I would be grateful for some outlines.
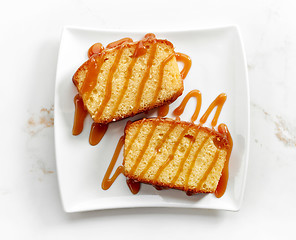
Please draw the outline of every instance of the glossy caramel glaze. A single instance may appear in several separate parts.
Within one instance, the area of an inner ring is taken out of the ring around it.
[[[105,134],[108,128],[108,124],[104,124],[96,123],[94,122],[91,127],[91,129],[89,137],[89,141],[90,145],[94,146],[98,144],[101,140]]]
[[[124,45],[124,44],[128,43],[132,43],[134,41],[130,38],[123,38],[119,40],[118,40],[107,45],[106,49],[109,49]]]
[[[201,94],[199,90],[192,90],[186,95],[180,105],[173,111],[174,115],[178,116],[178,117],[183,113],[186,106],[190,98],[195,97],[197,101],[196,107],[194,113],[191,118],[191,121],[194,122],[198,117],[200,110],[202,101]]]
[[[90,67],[87,73],[84,81],[80,90],[80,94],[82,95],[86,93],[90,93],[93,90],[97,83],[97,77],[100,71],[102,65],[104,61],[104,54],[101,54],[99,58],[91,58],[90,63]]]
[[[148,170],[152,165],[153,164],[157,154],[162,146],[165,142],[169,136],[172,131],[173,131],[176,126],[177,125],[172,124],[169,129],[163,137],[160,143],[156,146],[155,150],[156,150],[152,156],[148,161],[148,163],[144,169],[139,176],[140,180],[145,175]]]
[[[97,54],[101,53],[104,49],[103,45],[100,43],[96,43],[94,44],[89,48],[88,53],[88,57],[90,58],[96,54]]]
[[[74,99],[75,110],[73,127],[72,130],[72,134],[74,135],[78,135],[82,132],[85,118],[87,114],[87,112],[84,108],[83,100],[82,99],[79,94],[77,94]]]
[[[220,124],[218,127],[218,132],[222,133],[220,134],[226,135],[229,143],[230,147],[228,150],[225,165],[224,163],[224,168],[223,168],[221,177],[218,184],[217,188],[215,192],[215,196],[218,198],[222,197],[224,194],[225,193],[228,181],[229,173],[229,161],[233,146],[233,141],[230,133],[226,125],[224,124]]]
[[[144,46],[144,41],[150,40],[151,39],[155,39],[155,35],[153,34],[146,34],[143,40],[140,40],[137,44],[135,51],[132,57],[132,60],[128,67],[127,72],[125,79],[124,85],[117,100],[116,99],[115,105],[112,111],[112,116],[117,111],[122,100],[128,88],[129,83],[131,78],[133,69],[138,58],[139,57],[147,52]]]
[[[174,54],[172,54],[167,57],[167,58],[163,60],[160,66],[159,76],[159,80],[157,82],[157,86],[155,92],[154,97],[151,104],[154,105],[156,104],[157,100],[158,97],[161,90],[162,82],[163,82],[164,68],[167,64],[174,56]]]
[[[103,179],[102,184],[101,186],[103,190],[105,190],[109,189],[116,179],[121,173],[123,173],[124,168],[123,166],[119,166],[116,170],[113,176],[110,178],[112,171],[115,165],[118,158],[120,152],[123,146],[124,142],[124,136],[122,136],[119,140],[115,150],[114,154],[106,172]]]
[[[146,70],[145,71],[144,75],[142,79],[138,90],[137,93],[135,101],[134,109],[138,109],[140,105],[141,100],[143,93],[144,87],[149,77],[150,72],[153,62],[153,61],[155,57],[157,44],[153,44],[152,47],[151,52],[148,59],[147,66]]]
[[[188,148],[187,148],[185,153],[184,156],[181,161],[178,169],[176,174],[170,184],[172,187],[178,179],[180,175],[183,170],[185,162],[188,157],[191,150],[192,145],[195,141],[196,138],[198,134],[198,131],[195,131],[197,132],[193,135],[195,136],[190,135],[186,135],[183,137],[186,137],[192,140],[190,141],[189,146]],[[187,174],[188,176],[189,177],[188,173],[187,173],[186,177],[187,179]]]
[[[173,147],[172,152],[169,156],[168,158],[164,163],[158,170],[155,175],[154,180],[153,178],[153,183],[154,185],[156,181],[162,172],[171,161],[173,158],[181,141],[181,140],[187,132],[188,131],[190,126],[187,126],[182,132],[179,136],[177,140],[174,144]]]
[[[123,50],[123,48],[120,48],[119,52],[117,54],[114,62],[109,72],[107,81],[105,95],[103,100],[96,114],[95,119],[99,118],[102,114],[104,110],[107,105],[107,104],[111,97],[112,89],[112,82],[113,76],[116,70],[120,60]]]
[[[215,154],[214,159],[211,163],[209,167],[208,167],[201,180],[199,181],[197,186],[195,187],[198,189],[200,189],[202,185],[209,175],[210,174],[218,159],[220,151],[218,149]]]
[[[214,117],[211,123],[212,127],[215,127],[217,123],[219,117],[223,106],[227,98],[226,94],[224,93],[222,93],[212,102],[202,117],[201,116],[200,123],[203,124],[207,121],[207,120],[210,114],[214,109],[216,106],[217,108]]]
[[[127,178],[126,181],[127,184],[130,190],[133,194],[137,194],[138,193],[140,189],[141,183],[132,179]]]
[[[164,105],[158,108],[158,116],[160,117],[164,117],[168,114],[169,110],[169,105],[167,104],[165,105]]]
[[[153,134],[159,123],[159,121],[157,121],[155,125],[154,123],[146,139],[145,140],[144,146],[142,148],[136,160],[135,159],[135,163],[131,170],[131,173],[132,175],[137,168],[139,163],[140,163],[141,159],[146,151],[147,148],[149,144],[150,140],[153,135]],[[136,133],[137,135],[140,133]],[[137,129],[139,130],[142,128]],[[131,145],[133,144],[132,142]]]
[[[188,189],[188,184],[189,178],[193,169],[194,169],[196,161],[192,161],[190,164],[190,166],[185,178],[185,184],[184,182],[186,192],[189,192],[187,191]],[[194,154],[194,158],[192,159],[197,159],[198,156],[202,148],[203,148],[209,137],[208,135],[203,141],[197,150]]]
[[[176,59],[178,61],[183,62],[184,66],[180,73],[181,74],[181,78],[184,80],[186,77],[191,67],[192,63],[192,62],[189,56],[185,54],[181,53],[175,53]]]
[[[144,45],[145,41],[154,40],[156,39],[155,35],[153,33],[149,33],[147,34],[146,34],[142,40],[138,41],[137,46],[133,55],[133,58],[137,58],[143,55],[147,52],[147,50]]]

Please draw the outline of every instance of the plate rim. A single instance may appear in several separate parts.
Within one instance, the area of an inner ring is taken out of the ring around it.
[[[181,34],[183,33],[206,32],[224,30],[231,29],[235,31],[237,35],[242,58],[243,74],[245,79],[244,84],[247,104],[246,105],[247,110],[246,113],[247,118],[246,144],[246,150],[244,164],[244,170],[245,172],[242,178],[242,182],[241,189],[242,193],[237,205],[235,203],[233,208],[214,207],[216,208],[197,206],[199,207],[183,206],[178,203],[176,204],[159,203],[156,205],[153,203],[138,204],[137,206],[126,205],[122,206],[114,206],[99,208],[89,208],[85,207],[78,210],[73,207],[66,206],[64,195],[60,184],[61,172],[59,169],[57,154],[57,135],[56,133],[57,129],[55,124],[54,127],[54,140],[57,175],[59,193],[60,193],[63,210],[68,213],[75,212],[91,211],[111,209],[140,208],[148,208],[152,207],[157,208],[159,207],[164,208],[177,208],[220,210],[231,211],[239,211],[242,205],[243,201],[246,184],[248,167],[249,158],[250,136],[250,98],[249,81],[246,54],[242,36],[239,26],[236,24],[229,24],[220,26],[197,28],[179,29],[161,30],[159,29],[151,31],[143,29],[113,29],[93,28],[68,25],[63,26],[60,37],[60,43],[58,53],[55,81],[55,89],[54,106],[57,106],[57,81],[60,71],[61,53],[64,44],[66,32],[71,30],[78,31],[94,32],[115,33],[120,33],[124,34],[129,33],[144,33],[151,32],[160,34],[173,33]],[[54,119],[56,119],[57,114],[56,107],[54,110]]]

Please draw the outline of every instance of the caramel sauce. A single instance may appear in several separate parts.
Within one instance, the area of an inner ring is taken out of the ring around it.
[[[188,130],[190,126],[187,126],[182,132],[179,136],[177,140],[174,144],[172,149],[172,153],[171,153],[166,161],[162,165],[158,170],[155,175],[153,181],[153,183],[155,183],[162,172],[171,161],[173,158],[181,141],[181,140],[184,136]]]
[[[135,50],[133,55],[132,56],[133,58],[137,58],[143,55],[147,52],[147,50],[144,45],[144,41],[142,40],[138,42]]]
[[[144,87],[149,77],[150,71],[153,63],[154,57],[155,59],[156,49],[157,45],[153,43],[150,55],[147,63],[147,67],[143,77],[140,84],[138,91],[136,96],[134,109],[138,109],[140,105],[141,100],[143,93]]]
[[[139,176],[140,180],[145,175],[148,170],[152,165],[153,164],[157,154],[165,142],[168,138],[171,133],[175,128],[176,126],[175,124],[171,124],[171,125],[168,131],[166,132],[161,141],[156,147],[154,152],[152,156],[148,161],[148,163],[144,169]]]
[[[229,174],[229,161],[233,146],[233,141],[229,131],[228,130],[227,126],[224,124],[220,124],[218,127],[218,132],[222,133],[220,134],[226,135],[227,138],[230,146],[227,152],[226,160],[223,167],[222,174],[218,183],[218,185],[215,192],[215,196],[218,198],[222,197],[224,194],[226,190]]]
[[[101,53],[104,49],[103,45],[100,43],[96,43],[94,44],[89,48],[88,53],[88,57],[90,58],[96,54],[97,54]]]
[[[106,172],[101,185],[102,189],[105,190],[109,189],[119,175],[124,172],[124,168],[123,166],[119,166],[116,170],[113,176],[110,179],[110,176],[118,158],[120,152],[123,146],[124,142],[124,136],[122,136],[119,140],[115,150],[114,154]]]
[[[186,191],[188,190],[188,186],[189,178],[191,174],[193,169],[194,169],[196,162],[197,161],[192,161],[190,164],[188,171],[186,174],[184,185]],[[202,142],[201,144],[195,153],[193,159],[197,159],[198,156],[201,150],[204,146],[205,144],[208,140],[210,136],[207,136]]]
[[[143,55],[147,52],[147,48],[146,50],[144,43],[147,41],[155,40],[156,38],[154,34],[152,33],[147,33],[142,40],[140,40],[137,44],[137,46],[133,55],[134,59],[135,58],[139,57]]]
[[[129,66],[127,70],[127,74],[124,85],[116,102],[112,112],[112,115],[117,111],[119,106],[122,101],[123,97],[126,92],[126,91],[128,88],[129,83],[132,73],[134,66],[136,62],[137,58],[133,58],[130,65]]]
[[[72,130],[72,134],[76,136],[77,135],[78,135],[82,132],[83,128],[84,121],[87,114],[87,112],[84,108],[83,100],[82,99],[78,93],[74,98],[75,109],[74,122]]]
[[[176,174],[170,184],[172,187],[178,179],[180,175],[183,170],[185,162],[188,157],[191,150],[192,146],[194,142],[194,140],[197,136],[198,135],[198,131],[196,131],[196,134],[195,132],[194,136],[186,134],[184,137],[186,137],[190,139],[191,140],[189,144],[189,146],[186,151],[181,161],[178,169]]]
[[[123,50],[123,48],[121,48],[117,54],[114,62],[109,72],[106,85],[106,89],[104,98],[96,114],[95,119],[95,120],[99,118],[102,114],[104,110],[107,105],[107,104],[111,97],[112,89],[112,82],[113,76],[116,70],[120,60]]]
[[[153,185],[154,188],[159,191],[166,189],[168,188],[166,188],[161,186],[155,185]]]
[[[214,117],[211,123],[212,127],[215,127],[217,123],[219,117],[223,106],[227,98],[227,95],[224,93],[222,93],[212,102],[202,117],[201,116],[200,123],[203,124],[207,121],[207,119],[215,107],[217,107]]]
[[[109,49],[124,45],[128,43],[132,43],[134,41],[130,38],[122,38],[122,39],[115,41],[107,45],[106,49]]]
[[[104,54],[103,54],[98,58],[91,58],[89,62],[89,68],[86,74],[85,80],[84,80],[80,89],[80,92],[82,95],[86,93],[90,93],[93,90],[97,83],[97,78],[100,71],[102,65],[104,61]]]
[[[164,117],[168,114],[169,110],[169,105],[167,104],[165,105],[164,105],[158,108],[158,116],[160,117]]]
[[[127,177],[126,182],[130,190],[133,194],[137,194],[138,193],[140,189],[141,183],[135,180],[128,178]]]
[[[186,95],[180,105],[173,111],[174,115],[178,116],[178,117],[183,113],[186,106],[190,98],[195,97],[197,101],[196,107],[194,113],[191,118],[192,123],[193,122],[196,121],[197,118],[199,114],[201,106],[202,101],[201,94],[199,90],[192,90]]]
[[[214,158],[210,165],[207,169],[202,178],[198,183],[196,187],[196,189],[200,189],[202,185],[207,178],[211,172],[214,166],[215,166],[219,156],[220,151],[218,149],[215,154]]]
[[[141,124],[137,130],[137,131],[131,140],[131,144],[126,148],[125,154],[128,155],[132,145],[133,145],[133,144],[135,140],[138,136],[140,132],[142,127],[145,120],[144,118]]]
[[[162,61],[160,65],[159,76],[160,76],[158,81],[157,84],[157,85],[153,99],[151,103],[151,105],[155,105],[155,104],[157,101],[157,99],[161,90],[163,79],[164,72],[164,68],[167,64],[174,56],[174,54],[172,54],[170,55]]]
[[[101,140],[105,134],[108,128],[108,124],[104,124],[96,123],[94,122],[91,127],[91,129],[89,137],[89,141],[90,145],[94,146],[98,144]]]
[[[190,57],[185,54],[181,53],[175,53],[176,59],[176,60],[184,63],[184,66],[180,73],[182,79],[184,80],[186,77],[191,67],[192,63],[191,59],[190,58]]]
[[[144,155],[148,147],[150,140],[152,137],[154,133],[154,132],[159,124],[159,121],[157,121],[156,124],[153,124],[149,133],[145,140],[144,145],[141,150],[131,170],[130,169],[130,174],[133,174],[134,172],[137,168],[141,160],[141,159]]]
[[[156,38],[155,34],[151,33],[147,33],[144,37],[143,41],[144,40],[152,40],[156,39]]]

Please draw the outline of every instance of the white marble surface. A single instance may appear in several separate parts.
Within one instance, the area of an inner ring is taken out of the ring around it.
[[[79,0],[71,1],[28,1],[1,1],[0,15],[1,35],[0,53],[1,79],[1,103],[0,200],[0,239],[105,239],[141,236],[143,240],[158,237],[176,239],[183,237],[205,238],[220,237],[230,239],[248,239],[252,238],[273,239],[295,239],[296,191],[296,125],[295,100],[296,80],[296,2],[291,0],[240,1],[230,0],[218,1],[155,1],[96,1]],[[70,214],[63,213],[60,199],[56,174],[53,131],[54,87],[57,58],[61,30],[64,25],[109,29],[143,29],[149,32],[156,30],[185,29],[224,25],[237,24],[240,28],[243,36],[248,62],[251,99],[251,129],[250,156],[246,188],[243,206],[239,212],[154,208],[99,211]]]

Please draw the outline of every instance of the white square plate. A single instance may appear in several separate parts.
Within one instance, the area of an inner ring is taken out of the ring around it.
[[[222,92],[226,93],[228,97],[218,122],[227,124],[232,135],[234,144],[229,167],[229,179],[227,189],[223,197],[219,199],[212,194],[199,194],[189,197],[184,192],[176,190],[169,190],[157,191],[152,186],[143,184],[140,191],[137,195],[133,195],[128,188],[123,175],[119,176],[109,190],[105,191],[101,189],[101,182],[114,152],[118,139],[122,135],[127,119],[110,124],[108,131],[98,146],[91,146],[88,141],[89,133],[92,120],[89,116],[85,122],[83,132],[78,136],[72,136],[72,128],[74,112],[74,106],[73,99],[77,92],[72,82],[72,76],[81,64],[87,60],[87,52],[89,47],[96,42],[100,42],[104,45],[124,37],[132,37],[135,41],[141,39],[146,32],[112,31],[93,30],[68,27],[64,28],[61,41],[56,78],[55,99],[55,134],[56,156],[59,184],[63,204],[65,212],[74,212],[101,209],[141,207],[175,207],[237,210],[241,207],[246,177],[249,146],[249,95],[246,62],[241,38],[237,26],[229,26],[220,28],[184,31],[164,32],[155,32],[157,38],[164,38],[169,40],[174,44],[176,52],[181,52],[189,55],[192,60],[192,67],[187,77],[184,81],[184,93],[171,105],[168,117],[172,116],[171,112],[179,105],[185,94],[194,89],[200,90],[202,94],[202,104],[201,115],[205,111],[211,102]],[[190,100],[188,106],[180,119],[189,121],[195,104],[194,100]],[[148,115],[140,114],[128,120],[136,120]],[[123,158],[122,153],[117,162],[121,164]],[[152,111],[151,115],[156,113]]]

